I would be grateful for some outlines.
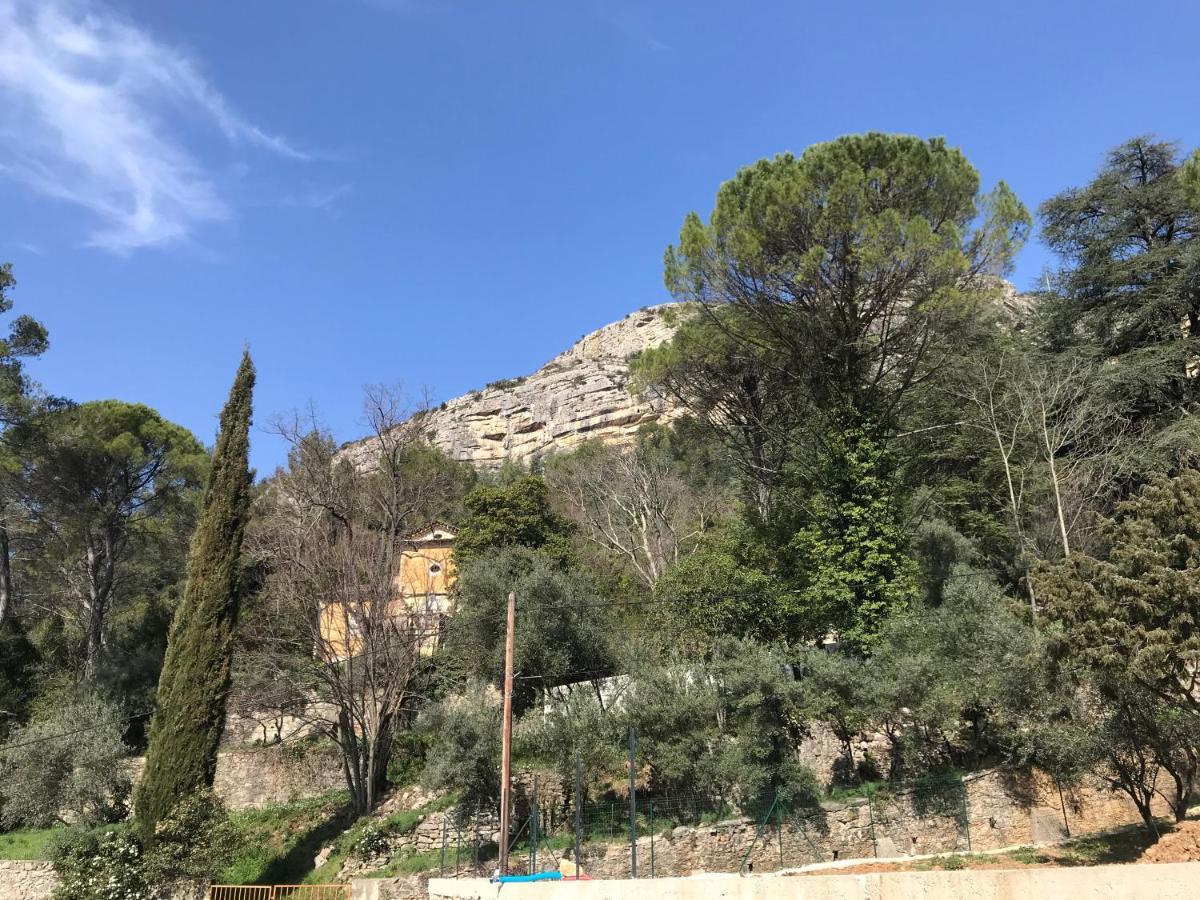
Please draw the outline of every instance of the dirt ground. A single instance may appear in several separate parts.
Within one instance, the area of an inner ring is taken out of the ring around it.
[[[913,871],[974,869],[1006,869],[1061,866],[1081,866],[1120,863],[1200,860],[1200,821],[1190,821],[1166,836],[1156,845],[1153,833],[1139,826],[1104,835],[1079,839],[1056,846],[1035,848],[1021,847],[999,853],[954,854],[937,858],[866,863],[848,867],[820,869],[795,874],[799,876],[817,876],[835,874],[858,874]],[[1157,849],[1162,858],[1150,855]],[[1179,855],[1190,852],[1195,855]]]
[[[1165,835],[1155,844],[1149,847],[1141,858],[1142,862],[1156,863],[1175,862],[1200,861],[1200,821],[1192,820],[1181,823],[1171,832]]]

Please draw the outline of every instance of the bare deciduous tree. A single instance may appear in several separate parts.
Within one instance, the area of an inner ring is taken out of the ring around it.
[[[278,673],[306,697],[295,713],[312,731],[329,736],[338,746],[355,811],[368,812],[381,797],[394,734],[403,727],[417,697],[429,649],[437,639],[442,613],[429,598],[399,597],[396,578],[404,536],[437,493],[447,491],[448,470],[413,465],[419,439],[411,429],[398,428],[404,411],[394,391],[370,390],[365,403],[379,465],[364,473],[338,454],[329,436],[311,419],[278,423],[277,429],[291,444],[288,469],[278,472],[258,502],[250,540],[251,550],[262,570],[262,589],[244,638],[251,647],[242,666]],[[280,696],[294,698],[295,692],[281,689]]]
[[[975,416],[965,422],[966,426],[983,431],[994,445],[1004,473],[1006,497],[1017,541],[1017,555],[1032,609],[1036,615],[1037,603],[1032,582],[1028,576],[1028,544],[1024,526],[1025,476],[1021,463],[1021,446],[1029,430],[1028,411],[1018,398],[1016,387],[1018,366],[1007,354],[1001,356],[994,366],[985,360],[979,367],[976,379],[961,396],[975,411]]]
[[[1029,364],[1021,374],[1016,387],[1023,412],[1029,423],[1049,484],[1062,555],[1067,558],[1072,552],[1072,536],[1096,510],[1096,504],[1111,488],[1111,479],[1118,469],[1121,456],[1118,452],[1125,431],[1121,418],[1111,405],[1095,402],[1096,374],[1094,365],[1075,358],[1068,362],[1054,360]]]
[[[568,515],[579,525],[582,536],[627,564],[647,586],[652,587],[662,575],[695,547],[696,540],[718,515],[726,497],[693,488],[672,467],[668,459],[641,443],[626,450],[598,446],[551,467],[546,479],[565,504]]]
[[[958,395],[974,412],[964,424],[985,434],[1002,467],[1008,509],[1018,544],[1017,551],[1032,605],[1037,606],[1028,576],[1030,557],[1069,556],[1113,491],[1113,478],[1126,469],[1124,462],[1136,455],[1119,411],[1097,399],[1097,366],[1086,360],[1041,360],[1010,353],[979,364],[972,381]]]

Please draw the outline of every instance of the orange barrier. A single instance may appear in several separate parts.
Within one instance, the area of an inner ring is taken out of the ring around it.
[[[208,892],[208,900],[271,900],[273,889],[269,886],[219,885],[211,885]]]
[[[322,884],[320,885],[285,885],[263,886],[233,885],[211,885],[208,892],[208,900],[351,900],[351,884]]]
[[[276,885],[270,900],[351,900],[351,884],[326,884],[324,885]]]

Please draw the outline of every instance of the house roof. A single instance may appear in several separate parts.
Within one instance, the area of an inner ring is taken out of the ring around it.
[[[457,536],[457,527],[439,520],[433,520],[420,527],[400,535],[401,540],[412,542],[425,540],[442,541],[451,541]],[[426,536],[440,532],[444,535],[440,538],[426,538]]]

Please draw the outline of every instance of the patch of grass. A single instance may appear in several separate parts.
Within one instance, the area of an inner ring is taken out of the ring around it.
[[[66,828],[52,828],[50,829],[37,829],[19,830],[0,834],[0,859],[13,860],[43,860],[48,858],[48,851],[53,838],[57,835],[65,832]]]
[[[349,823],[348,796],[345,791],[334,791],[316,798],[255,810],[245,810],[232,813],[231,818],[242,834],[242,840],[236,857],[220,874],[220,880],[227,883],[250,884],[297,883],[312,870],[314,858],[320,849],[344,831]]]
[[[1026,846],[1024,847],[1019,847],[1007,854],[1008,858],[1023,865],[1033,865],[1047,862],[1050,858],[1039,852],[1035,848]]]
[[[0,860],[50,860],[57,838],[77,830],[66,826],[58,826],[50,829],[21,829],[0,834]],[[123,830],[128,827],[125,822],[98,826],[87,830],[99,833]]]
[[[333,881],[347,859],[353,852],[369,825],[394,834],[404,834],[414,829],[425,816],[452,808],[457,802],[456,795],[445,795],[415,810],[402,810],[392,814],[381,820],[363,817],[349,824],[332,842],[332,852],[324,864],[308,872],[299,883],[308,884],[323,884]],[[404,872],[390,873],[391,869],[406,857],[397,856],[382,869],[370,873],[370,877],[385,877],[389,874],[412,874]],[[440,863],[440,848],[436,853]]]
[[[963,856],[955,854],[947,857],[939,858],[935,863],[944,870],[953,871],[961,870],[967,868],[967,861]]]

